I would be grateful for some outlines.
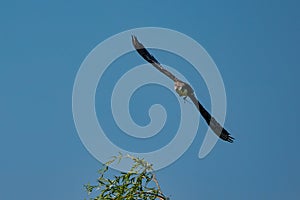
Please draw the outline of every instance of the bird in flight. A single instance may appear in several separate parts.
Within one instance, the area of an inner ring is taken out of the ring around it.
[[[132,41],[133,45],[136,50],[145,60],[151,64],[158,70],[174,81],[174,88],[178,95],[184,98],[185,100],[188,96],[189,97],[200,113],[208,125],[214,132],[218,137],[225,141],[232,143],[234,139],[227,130],[220,125],[216,120],[215,118],[211,116],[209,112],[205,109],[195,96],[194,91],[190,85],[189,84],[182,81],[176,77],[170,72],[163,67],[155,58],[153,55],[151,55],[143,45],[143,44],[139,42],[136,36],[132,36]]]

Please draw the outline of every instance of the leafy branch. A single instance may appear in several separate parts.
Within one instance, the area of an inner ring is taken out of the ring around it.
[[[129,155],[124,156],[120,153],[118,156],[114,156],[111,160],[104,164],[102,168],[98,172],[100,175],[98,179],[96,185],[86,184],[84,186],[89,195],[92,193],[98,192],[96,198],[90,198],[90,200],[131,200],[135,199],[150,200],[169,200],[169,197],[166,197],[162,192],[156,176],[153,171],[152,165],[143,159],[137,158],[133,156]],[[112,179],[108,178],[105,176],[109,169],[109,165],[115,162],[119,162],[124,158],[133,160],[133,165],[128,173],[121,172],[120,175],[116,176]]]

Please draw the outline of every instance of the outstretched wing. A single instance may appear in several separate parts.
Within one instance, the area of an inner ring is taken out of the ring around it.
[[[201,104],[197,99],[194,94],[194,91],[190,85],[182,81],[177,78],[171,73],[162,67],[160,63],[151,55],[143,45],[139,42],[135,36],[132,36],[132,42],[134,46],[137,51],[146,61],[150,63],[157,69],[161,72],[163,73],[175,82],[182,84],[183,86],[187,91],[187,95],[192,101],[202,116],[205,120],[209,127],[213,130],[215,134],[223,140],[232,143],[234,139],[234,138],[230,136],[230,133],[219,124]]]
[[[217,122],[215,118],[210,115],[210,114],[202,105],[197,99],[194,94],[195,93],[191,93],[188,95],[189,97],[197,108],[206,122],[216,135],[225,141],[227,141],[231,143],[233,143],[234,138],[231,135],[230,137],[230,133]]]
[[[134,46],[137,51],[147,62],[151,63],[154,67],[167,76],[174,81],[174,82],[178,80],[172,73],[168,71],[164,68],[162,66],[147,50],[142,44],[138,41],[136,36],[132,36],[132,42]]]

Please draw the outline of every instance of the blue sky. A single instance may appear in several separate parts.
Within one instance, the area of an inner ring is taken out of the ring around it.
[[[298,154],[299,131],[297,127],[300,97],[298,88],[300,31],[299,4],[296,0],[275,1],[188,1],[114,1],[36,1],[27,1],[2,1],[0,11],[1,32],[0,87],[1,94],[0,115],[1,124],[0,157],[1,162],[0,181],[0,199],[82,199],[87,196],[81,185],[95,180],[100,163],[90,155],[81,142],[76,131],[72,115],[72,90],[76,74],[83,60],[94,47],[107,38],[120,32],[137,27],[154,26],[174,29],[191,37],[204,47],[216,63],[222,75],[227,95],[227,109],[226,126],[237,140],[233,145],[220,141],[206,159],[199,160],[197,154],[207,128],[202,120],[202,127],[190,148],[177,162],[157,172],[163,191],[173,199],[295,199],[299,196],[300,182],[300,158]],[[124,58],[124,65],[145,63],[136,53],[128,59]],[[199,94],[204,105],[209,108],[210,100],[204,85],[203,93]],[[167,63],[170,55],[156,51],[155,55]],[[160,146],[173,136],[161,136],[161,143],[153,141]],[[148,122],[146,117],[137,113],[136,118],[142,123]],[[123,140],[125,147],[139,142]],[[174,127],[170,122],[166,130],[171,132]],[[136,101],[140,100],[142,93],[136,93]],[[192,76],[189,81],[194,82],[199,80]],[[97,100],[102,95],[97,93]],[[161,99],[154,98],[155,103]]]

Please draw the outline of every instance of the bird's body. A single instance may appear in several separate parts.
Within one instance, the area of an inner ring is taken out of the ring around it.
[[[184,98],[185,100],[188,96],[190,98],[204,119],[209,126],[214,132],[215,134],[221,138],[221,139],[229,142],[232,143],[234,139],[227,130],[222,127],[210,114],[202,105],[197,99],[195,96],[194,91],[190,85],[180,80],[171,73],[164,68],[162,66],[147,50],[137,39],[135,36],[132,36],[132,42],[134,46],[137,51],[146,61],[150,63],[157,69],[168,77],[172,80],[174,81],[174,88],[178,95]]]
[[[186,84],[183,82],[179,81],[175,81],[174,86],[175,91],[177,92],[179,96],[183,96],[185,98],[191,93],[193,93],[193,89],[192,91],[190,87],[189,89]]]

